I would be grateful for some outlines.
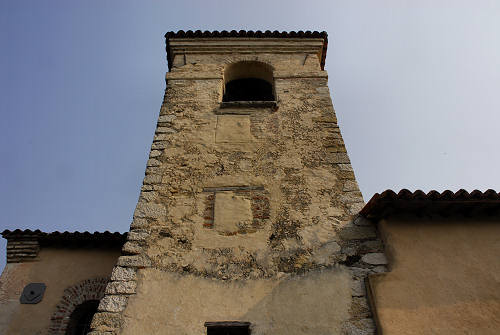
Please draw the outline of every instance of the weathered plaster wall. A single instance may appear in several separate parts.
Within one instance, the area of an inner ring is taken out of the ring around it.
[[[204,321],[237,320],[251,321],[254,326],[251,334],[339,334],[343,323],[349,316],[345,306],[350,306],[351,299],[350,290],[350,273],[339,268],[309,273],[305,275],[286,276],[282,278],[239,281],[221,281],[190,275],[182,275],[150,269],[140,271],[137,295],[132,298],[125,313],[125,325],[123,334],[129,335],[136,334],[182,334],[199,335],[206,334]]]
[[[120,253],[120,249],[106,250],[51,248],[46,247],[41,249],[35,261],[24,263],[8,263],[0,278],[0,334],[47,334],[52,316],[63,295],[63,291],[68,287],[90,278],[101,277],[108,278]],[[20,304],[19,298],[25,285],[32,282],[40,282],[45,283],[47,287],[42,301],[37,304]]]
[[[303,286],[283,284],[291,303],[300,298],[302,291],[296,290],[294,299],[291,288],[308,287],[307,281],[316,278],[312,274],[346,265],[351,267],[349,278],[331,282],[339,288],[349,287],[350,303],[344,300],[335,307],[332,326],[342,319],[344,329],[370,333],[372,325],[365,299],[363,279],[366,274],[385,270],[383,264],[362,262],[359,257],[366,253],[376,253],[381,251],[374,228],[362,220],[353,223],[352,218],[364,204],[343,143],[327,85],[327,73],[321,70],[317,53],[308,51],[307,40],[279,42],[286,49],[272,49],[274,41],[223,39],[204,45],[205,40],[190,42],[181,49],[187,53],[175,55],[172,71],[167,74],[167,86],[140,196],[129,235],[113,277],[115,290],[104,298],[93,321],[94,335],[138,329],[146,324],[133,311],[149,310],[158,317],[149,303],[156,294],[167,304],[161,310],[174,311],[179,300],[170,300],[161,288],[174,292],[175,288],[168,280],[175,277],[181,288],[191,282],[184,313],[188,311],[196,296],[201,294],[214,303],[212,316],[225,320],[235,316],[222,303],[227,287],[229,296],[237,297],[237,286],[245,296],[254,294],[274,307],[273,288],[281,277],[302,275]],[[263,62],[273,69],[274,85],[277,101],[276,107],[259,107],[253,106],[225,108],[221,105],[225,67],[240,61]],[[189,316],[198,323],[193,326],[184,314],[185,324],[160,323],[170,316],[157,319],[146,317],[166,333],[190,334],[191,327],[199,327],[198,321],[209,316],[197,309]],[[237,311],[242,318],[258,303],[250,298]],[[311,334],[325,334],[312,319],[304,325]],[[275,318],[274,330],[284,332],[285,326]],[[238,43],[244,52],[236,53],[231,44]],[[253,52],[249,49],[252,45],[268,49]],[[290,313],[299,317],[299,310],[289,309]],[[258,322],[268,322],[262,314]],[[308,296],[318,296],[319,292],[311,292]],[[312,42],[322,47],[322,40]],[[324,299],[321,306],[331,306]],[[210,49],[215,42],[217,49]],[[122,314],[130,316],[123,320]]]
[[[390,263],[390,272],[370,277],[370,281],[380,325],[384,334],[498,334],[500,327],[500,222],[489,219],[472,221],[464,219],[435,220],[408,218],[399,218],[380,221],[379,228],[384,238]]]

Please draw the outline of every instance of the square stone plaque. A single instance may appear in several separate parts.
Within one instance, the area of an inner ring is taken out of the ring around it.
[[[247,225],[252,222],[251,201],[241,196],[235,195],[234,192],[218,192],[215,197],[214,218],[214,227],[218,232],[226,234],[233,234],[237,233],[240,225]]]
[[[216,132],[216,143],[244,143],[252,141],[252,136],[250,132],[250,115],[218,115],[217,125]]]

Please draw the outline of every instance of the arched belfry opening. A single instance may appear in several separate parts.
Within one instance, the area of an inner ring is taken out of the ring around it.
[[[242,61],[226,66],[224,73],[224,89],[223,102],[244,101],[275,101],[274,83],[273,76],[273,71],[271,65],[256,61]]]

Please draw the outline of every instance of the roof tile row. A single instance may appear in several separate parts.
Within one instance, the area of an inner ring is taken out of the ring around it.
[[[323,38],[323,49],[320,62],[321,62],[321,69],[324,69],[328,44],[328,34],[324,31],[320,32],[316,31],[292,31],[288,32],[272,31],[268,30],[264,31],[240,30],[238,31],[234,30],[228,31],[224,30],[220,31],[204,31],[198,30],[194,31],[190,30],[186,31],[180,30],[176,32],[172,31],[165,33],[168,66],[169,70],[171,69],[173,60],[170,50],[170,39],[175,38]]]
[[[396,203],[411,202],[426,202],[430,204],[434,203],[436,204],[444,202],[469,203],[474,203],[478,202],[487,204],[493,202],[495,203],[500,202],[500,193],[490,189],[483,192],[478,190],[475,190],[469,193],[467,190],[461,189],[456,192],[454,192],[447,190],[440,192],[433,190],[426,193],[420,190],[417,190],[413,192],[407,189],[403,189],[397,193],[392,190],[386,190],[380,194],[376,193],[364,207],[360,212],[361,215],[368,216],[380,211],[385,207],[393,205]]]
[[[124,241],[127,235],[126,233],[112,232],[107,231],[101,232],[70,232],[66,231],[62,232],[57,231],[48,233],[38,230],[33,230],[27,229],[25,230],[17,229],[12,231],[10,230],[5,230],[0,234],[7,240],[15,238],[32,237],[39,238],[45,240],[62,240],[95,241]]]
[[[264,31],[240,30],[238,31],[234,30],[228,31],[224,30],[220,31],[204,31],[198,30],[194,31],[190,30],[186,31],[180,30],[176,32],[172,31],[165,33],[165,38],[207,38],[230,37],[242,37],[265,38],[327,38],[327,33],[324,31],[320,32],[316,31],[293,31],[287,32],[283,31],[281,32],[276,30],[272,31],[268,30]]]

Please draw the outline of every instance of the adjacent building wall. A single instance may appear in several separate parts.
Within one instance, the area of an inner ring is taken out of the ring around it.
[[[94,249],[46,248],[41,249],[35,261],[16,263],[8,263],[5,268],[0,279],[0,334],[47,334],[51,322],[51,318],[62,298],[64,290],[87,279],[100,278],[109,278],[113,267],[120,253],[119,248],[109,249],[104,248]],[[33,282],[45,283],[47,287],[42,301],[37,304],[20,304],[19,298],[25,285]]]
[[[500,220],[483,219],[420,219],[407,217],[382,220],[379,224],[379,228],[384,238],[387,253],[390,263],[390,272],[370,277],[370,285],[380,327],[384,335],[399,334],[498,334],[500,330]]]

